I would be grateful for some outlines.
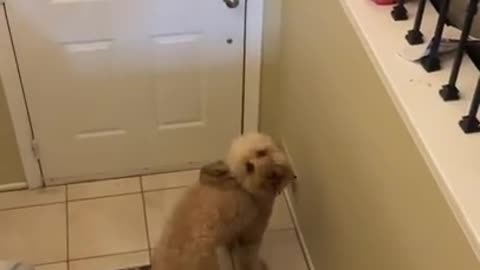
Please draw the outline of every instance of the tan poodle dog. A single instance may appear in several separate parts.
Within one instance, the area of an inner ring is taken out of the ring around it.
[[[277,147],[270,137],[262,134],[253,133],[237,138],[232,145],[225,162],[221,161],[207,165],[202,169],[199,183],[191,187],[175,208],[167,226],[153,256],[152,270],[218,270],[217,249],[223,246],[232,247],[236,265],[243,270],[257,270],[266,269],[266,265],[260,259],[258,253],[261,242],[270,217],[275,198],[295,176],[284,153]]]

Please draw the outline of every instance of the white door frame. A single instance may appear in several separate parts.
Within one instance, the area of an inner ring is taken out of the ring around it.
[[[4,2],[16,0],[0,0],[0,76],[4,89],[11,117],[26,180],[30,189],[36,188],[44,186],[41,170],[38,160],[35,156],[32,142],[33,138],[29,114],[22,88],[22,83],[18,72],[14,49],[12,45],[10,33],[6,17]],[[258,131],[259,121],[260,87],[262,45],[263,27],[263,18],[264,0],[246,0],[245,46],[244,71],[243,132]]]

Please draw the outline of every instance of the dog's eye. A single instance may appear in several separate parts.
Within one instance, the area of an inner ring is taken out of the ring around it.
[[[267,150],[258,150],[256,153],[256,157],[259,158],[265,157],[267,154]]]
[[[255,169],[254,165],[250,162],[247,162],[246,165],[246,169],[248,173],[253,173]]]

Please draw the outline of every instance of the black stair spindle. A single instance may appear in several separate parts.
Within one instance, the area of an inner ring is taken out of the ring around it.
[[[460,122],[459,123],[460,126],[464,132],[468,134],[473,133],[480,132],[480,121],[476,118],[480,105],[480,78],[479,80],[476,87],[476,88],[471,105],[468,115],[464,116]]]
[[[391,10],[391,15],[394,20],[397,21],[403,21],[408,19],[408,12],[406,8],[405,7],[405,0],[398,0],[396,5],[394,6],[392,12]]]
[[[463,28],[456,55],[449,80],[448,84],[444,85],[439,92],[444,101],[448,101],[457,100],[460,98],[458,89],[456,85],[462,62],[474,19],[478,11],[478,6],[479,0],[470,0],[468,4],[467,11]]]
[[[428,55],[421,59],[421,63],[424,68],[427,72],[432,72],[440,70],[441,66],[439,56],[439,49],[442,38],[444,28],[447,18],[447,16],[450,4],[450,0],[443,0],[441,5],[440,12],[437,23],[434,36],[432,42],[430,49],[430,53]]]
[[[420,29],[425,11],[427,0],[420,0],[418,6],[413,28],[409,30],[405,38],[407,38],[406,39],[410,45],[416,45],[421,44],[424,42],[423,35]]]

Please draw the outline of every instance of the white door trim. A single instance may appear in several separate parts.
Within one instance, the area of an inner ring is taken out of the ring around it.
[[[0,0],[0,75],[4,88],[14,128],[19,151],[23,165],[26,178],[29,188],[37,188],[44,185],[38,160],[36,159],[32,150],[32,132],[27,108],[18,71],[8,25],[5,12],[5,2],[8,0]],[[262,45],[263,25],[263,14],[264,0],[247,0],[246,7],[245,40],[244,86],[243,115],[243,132],[257,131],[259,123],[260,85]]]
[[[20,155],[22,161],[24,172],[29,188],[37,188],[43,186],[43,182],[39,163],[34,154],[32,147],[32,132],[30,124],[28,112],[24,97],[20,78],[18,73],[14,50],[11,41],[10,32],[8,27],[4,4],[0,4],[0,75],[5,93],[8,107],[10,112]]]

